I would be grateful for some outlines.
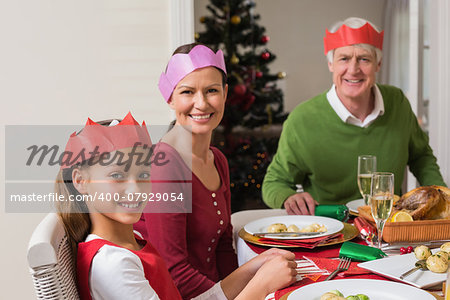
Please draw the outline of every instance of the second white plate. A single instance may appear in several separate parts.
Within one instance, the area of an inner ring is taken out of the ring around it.
[[[366,205],[365,204],[364,199],[359,199],[351,201],[347,203],[346,204],[346,205],[350,211],[354,213],[358,213],[358,207]]]
[[[299,215],[287,215],[283,216],[278,216],[262,218],[249,223],[244,226],[244,230],[250,234],[261,232],[266,232],[269,225],[276,223],[282,223],[287,226],[294,224],[300,229],[314,223],[325,225],[327,228],[327,232],[316,235],[319,236],[325,236],[333,234],[341,231],[344,227],[343,223],[335,219],[324,217],[319,216]],[[276,239],[308,239],[316,236],[285,237],[279,237],[271,236],[271,238]]]

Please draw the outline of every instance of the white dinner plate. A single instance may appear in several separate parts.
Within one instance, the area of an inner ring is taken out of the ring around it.
[[[383,258],[358,264],[359,267],[370,270],[375,273],[392,279],[410,284],[419,288],[427,288],[438,284],[446,280],[446,273],[435,273],[428,270],[424,271],[420,270],[416,271],[402,280],[399,277],[404,273],[414,267],[415,263],[417,260],[413,252],[408,254],[393,256]],[[432,252],[433,254],[441,249],[433,249]]]
[[[346,205],[350,211],[354,213],[358,213],[358,207],[366,205],[365,204],[364,199],[359,199],[351,201],[347,203],[346,204]]]
[[[300,229],[309,225],[315,223],[326,226],[327,230],[326,232],[318,234],[317,236],[325,236],[333,234],[341,231],[344,227],[343,223],[335,219],[330,218],[326,217],[305,215],[286,215],[284,216],[280,216],[268,217],[256,220],[249,223],[244,226],[244,230],[250,234],[262,232],[267,232],[267,227],[275,223],[284,223],[287,227],[291,225],[296,225]],[[311,236],[287,237],[270,236],[270,238],[277,239],[307,239],[316,237],[316,235]]]
[[[381,280],[361,279],[340,279],[338,280],[324,281],[307,285],[294,291],[288,296],[287,300],[301,300],[305,299],[312,300],[320,300],[320,297],[325,293],[334,290],[338,290],[346,297],[358,294],[365,294],[372,300],[410,300],[414,299],[427,300],[435,300],[435,297],[425,291],[405,284]]]

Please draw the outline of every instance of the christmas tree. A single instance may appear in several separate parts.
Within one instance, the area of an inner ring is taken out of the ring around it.
[[[277,86],[277,80],[284,78],[286,74],[282,71],[275,74],[270,73],[268,66],[277,57],[266,47],[270,39],[265,33],[265,28],[256,23],[261,17],[254,12],[255,2],[248,0],[211,0],[207,7],[211,15],[200,17],[200,22],[206,27],[206,31],[196,34],[196,41],[207,45],[214,50],[222,49],[224,53],[228,76],[228,96],[224,116],[219,129],[219,134],[215,135],[213,143],[223,151],[228,159],[230,169],[232,201],[232,210],[237,211],[242,207],[245,201],[258,201],[261,205],[261,185],[268,165],[277,148],[278,136],[268,137],[263,134],[255,134],[274,124],[281,124],[286,118],[283,107],[283,93]]]

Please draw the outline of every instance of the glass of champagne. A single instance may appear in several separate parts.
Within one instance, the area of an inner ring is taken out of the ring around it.
[[[371,211],[372,215],[375,220],[377,228],[378,234],[378,248],[381,249],[382,237],[385,222],[389,217],[392,210],[393,205],[394,193],[394,174],[387,172],[372,172],[371,192],[371,196],[370,201]]]
[[[358,157],[358,174],[357,181],[360,193],[364,199],[365,204],[367,205],[370,197],[370,189],[372,177],[372,173],[376,171],[376,156],[368,155],[362,155]]]

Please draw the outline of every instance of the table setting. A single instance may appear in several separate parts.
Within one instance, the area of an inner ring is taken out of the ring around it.
[[[397,208],[395,203],[401,203],[408,194],[399,197],[394,194],[394,174],[387,172],[376,172],[376,158],[364,156],[358,159],[358,185],[363,198],[348,202],[346,205],[317,205],[315,216],[303,215],[275,215],[254,220],[246,224],[240,229],[236,247],[240,264],[272,247],[284,248],[293,252],[297,262],[297,282],[268,296],[266,300],[327,299],[324,294],[331,291],[339,291],[344,297],[359,294],[369,298],[358,298],[350,297],[346,299],[444,299],[444,288],[447,275],[450,247],[449,221],[445,219],[422,220],[413,218],[408,210]],[[430,222],[436,227],[422,227],[418,237],[408,234],[417,222]],[[445,187],[436,187],[446,201],[450,200],[450,195],[445,196],[448,191]],[[369,206],[370,217],[361,212],[362,207],[367,212]]]
[[[242,256],[242,252],[251,253],[255,255],[263,252],[271,247],[280,247],[290,250],[295,254],[298,266],[298,281],[291,286],[277,291],[266,299],[289,299],[295,300],[298,294],[289,295],[298,290],[303,292],[302,288],[324,282],[337,282],[345,280],[364,280],[365,287],[369,281],[403,282],[414,289],[418,289],[432,295],[432,299],[444,299],[438,295],[442,289],[441,284],[446,280],[446,274],[439,274],[428,271],[424,277],[424,271],[419,271],[403,280],[398,279],[401,274],[414,266],[414,253],[401,255],[400,248],[407,244],[396,244],[390,245],[383,242],[382,247],[386,252],[375,247],[370,247],[365,237],[367,228],[354,226],[356,217],[343,224],[343,228],[337,238],[329,240],[335,233],[320,237],[312,238],[311,237],[291,240],[284,238],[277,243],[274,237],[263,239],[256,237],[249,233],[243,228],[239,231],[238,254]],[[291,216],[279,216],[265,220],[268,221],[284,219],[287,224]],[[303,240],[306,246],[295,245]],[[333,278],[326,279],[337,269]],[[415,290],[410,290],[406,293],[420,293]],[[344,266],[343,258],[350,258]],[[395,291],[400,291],[406,289],[396,287]],[[400,298],[381,298],[385,299],[402,299]],[[350,226],[352,230],[344,230]],[[364,287],[360,292],[368,290]],[[314,299],[312,298],[297,298],[301,299]],[[309,216],[296,216],[300,218]],[[320,244],[320,240],[326,241]],[[331,290],[338,288],[340,284]],[[292,298],[283,297],[288,295]],[[438,249],[433,249],[434,253]],[[292,240],[293,244],[289,244]]]

